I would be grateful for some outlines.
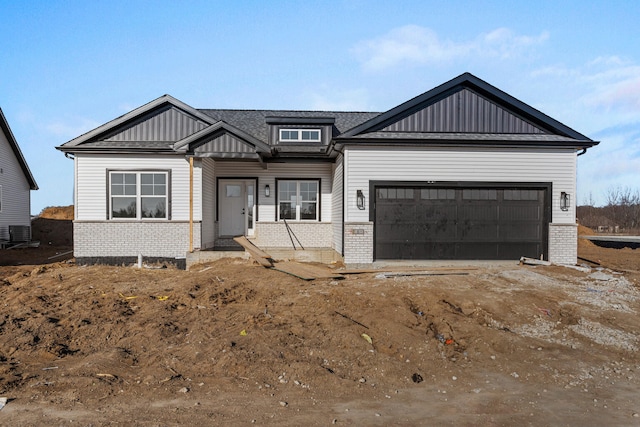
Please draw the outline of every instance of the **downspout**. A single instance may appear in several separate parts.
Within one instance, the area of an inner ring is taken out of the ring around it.
[[[587,149],[585,147],[584,149],[583,147],[582,152],[578,153],[577,156],[580,156],[586,153]]]
[[[192,155],[189,159],[189,253],[193,253],[193,158]]]

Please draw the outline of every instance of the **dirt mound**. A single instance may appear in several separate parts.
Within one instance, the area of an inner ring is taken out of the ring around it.
[[[41,218],[51,219],[58,220],[73,220],[74,216],[74,205],[66,206],[47,207],[43,209],[39,216]]]
[[[588,227],[582,225],[578,225],[578,236],[591,236],[595,234],[593,230]],[[595,247],[596,246],[592,241],[582,238],[578,238],[578,244],[579,250],[584,247],[585,248]]]
[[[519,267],[515,264],[480,268],[457,274],[386,276],[372,273],[349,275],[343,280],[305,281],[240,260],[223,260],[192,271],[106,266],[79,267],[69,263],[0,268],[0,297],[4,303],[0,326],[0,395],[14,399],[2,411],[3,423],[16,424],[108,423],[154,425],[276,424],[305,425],[530,424],[628,424],[637,408],[639,328],[640,292],[628,278],[606,270],[587,273],[560,267]]]
[[[579,236],[586,235],[592,235],[596,233],[590,228],[583,225],[578,225],[578,234]]]

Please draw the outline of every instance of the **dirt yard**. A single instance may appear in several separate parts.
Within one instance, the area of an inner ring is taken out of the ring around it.
[[[0,251],[0,396],[8,399],[0,414],[0,426],[59,425],[129,425],[152,426],[189,425],[595,425],[640,425],[640,340],[640,250],[602,249],[584,240],[579,243],[580,256],[600,264],[588,272],[555,266],[518,266],[515,262],[449,269],[427,269],[430,275],[349,274],[344,280],[321,279],[306,281],[238,259],[223,260],[188,271],[156,267],[78,267],[70,258],[70,241],[55,235],[56,223],[46,222],[51,240],[37,248]]]

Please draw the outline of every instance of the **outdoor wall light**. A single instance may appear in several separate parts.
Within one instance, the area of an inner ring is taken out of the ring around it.
[[[270,197],[270,186],[271,185],[267,184],[264,189],[265,193],[265,197]]]
[[[570,206],[570,196],[569,194],[565,192],[561,192],[560,199],[560,209],[563,211],[568,211]]]
[[[365,209],[365,198],[363,193],[362,190],[357,190],[356,204],[358,209],[363,210]]]

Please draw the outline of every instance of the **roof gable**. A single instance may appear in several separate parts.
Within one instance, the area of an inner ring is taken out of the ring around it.
[[[582,142],[586,146],[596,145],[594,141],[469,73],[465,73],[457,77],[345,132],[339,139],[359,138],[365,141],[367,134],[374,134],[378,140],[386,135],[398,140],[397,132],[420,133],[424,135],[429,133],[502,134],[526,135],[537,134],[555,135]]]
[[[118,128],[112,133],[101,140],[115,142],[138,141],[169,142],[174,142],[182,139],[208,126],[208,124],[191,115],[171,104],[168,104],[144,115],[127,126],[123,126]]]
[[[483,96],[468,88],[460,86],[456,91],[440,100],[427,104],[417,111],[411,114],[409,109],[406,116],[398,119],[380,130],[384,132],[443,132],[466,133],[495,133],[526,134],[549,133],[543,129],[515,114],[503,106]]]
[[[7,140],[9,145],[12,150],[27,181],[29,185],[31,190],[37,190],[38,186],[28,166],[24,157],[12,132],[1,108],[0,109],[0,129],[4,134]]]
[[[194,153],[201,157],[236,158],[259,158],[270,155],[270,147],[266,144],[243,131],[222,121],[220,121],[189,136],[174,144],[172,147],[176,152]]]
[[[164,95],[136,109],[74,139],[56,148],[65,151],[72,152],[79,149],[98,149],[102,148],[117,149],[150,149],[171,150],[171,145],[207,127],[215,122],[212,118],[168,95]]]

